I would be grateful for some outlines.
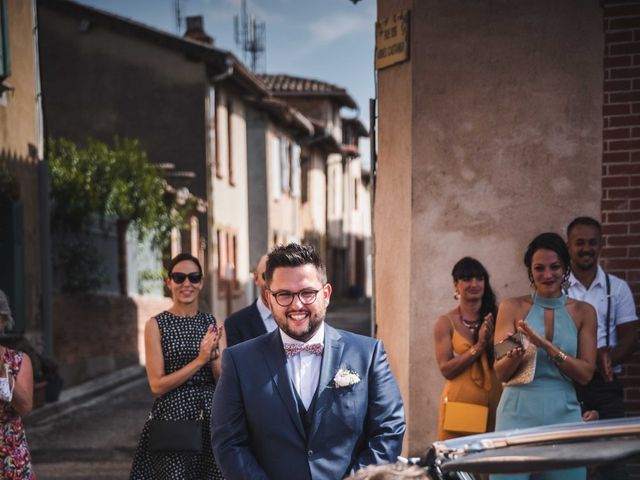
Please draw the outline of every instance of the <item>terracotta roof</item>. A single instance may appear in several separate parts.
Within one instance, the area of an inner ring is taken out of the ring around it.
[[[277,96],[321,96],[334,97],[344,106],[355,109],[357,105],[353,98],[347,92],[345,88],[342,88],[330,83],[308,78],[296,77],[290,75],[280,74],[263,74],[257,76],[266,85],[268,90],[273,94]]]

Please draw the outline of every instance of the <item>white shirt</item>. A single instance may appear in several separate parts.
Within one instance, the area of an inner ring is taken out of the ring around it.
[[[299,354],[287,359],[286,367],[290,378],[305,407],[308,408],[312,400],[318,385],[322,360],[322,356],[307,352],[300,352]],[[317,343],[324,344],[324,325],[323,323],[313,337],[306,342],[301,342],[290,337],[280,329],[280,333],[283,343],[304,344],[313,344]]]
[[[569,277],[570,287],[568,291],[569,297],[589,303],[597,310],[597,348],[606,347],[606,325],[607,303],[605,271],[598,265],[596,276],[588,289],[577,280],[572,272]],[[609,273],[610,285],[610,297],[611,295],[609,322],[610,330],[609,345],[613,348],[617,343],[617,335],[616,326],[637,320],[635,305],[632,293],[627,283],[623,280]],[[617,365],[614,369],[615,373],[620,373],[621,367]]]
[[[257,298],[256,305],[261,317],[267,332],[271,332],[278,328],[274,318],[272,313],[268,307],[264,304],[262,298]]]

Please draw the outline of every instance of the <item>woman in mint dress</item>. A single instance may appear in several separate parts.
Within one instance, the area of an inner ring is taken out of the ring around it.
[[[524,257],[530,281],[534,290],[532,294],[508,299],[500,305],[497,317],[495,337],[496,343],[517,331],[524,333],[529,341],[537,347],[535,373],[531,383],[505,386],[497,411],[496,431],[581,421],[581,413],[573,385],[573,380],[584,385],[590,380],[594,372],[596,356],[596,313],[589,304],[567,298],[562,287],[569,275],[570,257],[564,240],[556,233],[543,233],[535,238],[529,245]],[[582,480],[586,479],[586,467],[531,474],[491,475],[491,479],[512,480]],[[495,360],[494,368],[499,379],[506,383],[517,374],[523,360],[524,348],[514,348],[504,356]]]

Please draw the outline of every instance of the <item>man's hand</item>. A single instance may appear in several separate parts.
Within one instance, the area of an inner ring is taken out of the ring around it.
[[[611,347],[602,347],[597,349],[597,368],[600,373],[606,382],[610,382],[613,381],[613,373],[611,357]]]

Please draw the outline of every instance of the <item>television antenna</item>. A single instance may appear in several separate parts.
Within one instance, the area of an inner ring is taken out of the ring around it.
[[[247,10],[246,0],[242,0],[242,9],[240,15],[234,15],[234,29],[235,43],[243,50],[243,59],[245,63],[250,59],[251,70],[257,73],[258,71],[263,72],[266,70],[266,52],[265,48],[266,38],[266,22],[258,22],[254,15],[248,13]]]
[[[174,0],[174,11],[176,22],[176,31],[177,35],[182,35],[183,31],[183,17],[181,5],[181,0]],[[182,0],[185,1],[187,0]]]

